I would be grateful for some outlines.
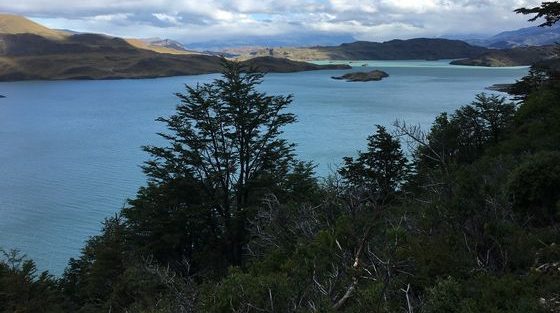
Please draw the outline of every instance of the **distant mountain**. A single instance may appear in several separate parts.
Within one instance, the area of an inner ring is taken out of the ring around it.
[[[456,40],[437,39],[417,38],[419,39],[401,40],[393,40],[381,43],[363,41],[345,44],[335,47],[329,47],[319,48],[319,50],[329,54],[331,58],[339,59],[343,58],[348,59],[387,60],[398,60],[421,59],[427,60],[442,59],[452,59],[476,56],[486,51],[486,49],[479,47],[470,45],[462,41]]]
[[[494,67],[513,66],[532,65],[536,63],[555,59],[559,57],[559,51],[557,46],[532,46],[530,47],[520,47],[509,49],[493,49],[477,57],[454,61],[450,64],[460,65],[481,66]]]
[[[154,51],[159,53],[180,54],[202,54],[196,51],[188,50],[180,43],[176,41],[168,39],[153,38],[145,39],[139,39],[129,38],[125,40],[131,45],[137,48]]]
[[[105,35],[64,32],[52,30],[21,17],[1,16],[0,31],[0,81],[58,79],[106,79],[159,77],[220,72],[222,60],[216,56],[193,54],[185,50],[181,53],[172,53],[168,51],[179,51],[180,47],[171,41],[159,40],[147,43],[143,41],[136,42],[140,47],[131,44],[129,40]],[[302,62],[265,58],[257,58],[250,61],[251,65],[263,71],[278,72],[288,72],[325,69],[346,68],[342,66],[321,66]]]
[[[185,45],[192,49],[200,51],[223,51],[234,48],[255,47],[267,47],[271,48],[278,47],[300,47],[323,46],[337,45],[346,42],[351,42],[356,40],[350,35],[343,34],[315,33],[294,33],[286,35],[256,36],[247,36],[239,38],[223,40],[212,40],[201,42],[187,42]]]
[[[419,39],[401,40],[393,40],[381,43],[375,42],[360,41],[351,43],[345,43],[338,46],[333,46],[302,48],[275,48],[259,49],[247,52],[240,57],[243,59],[261,56],[269,56],[285,58],[296,60],[405,60],[418,59],[423,60],[467,58],[477,56],[487,51],[486,48],[470,45],[462,41],[454,40],[417,38]],[[226,50],[233,53],[236,50]]]
[[[560,42],[560,25],[556,25],[551,27],[534,27],[524,28],[512,31],[507,31],[485,39],[470,39],[466,41],[472,44],[492,48],[499,49],[529,46],[538,46],[551,45]]]
[[[81,34],[73,35],[64,40],[54,40],[31,34],[7,34],[0,36],[0,81],[29,80],[96,79],[140,78],[161,77],[213,73],[219,72],[221,68],[221,59],[215,56],[188,54],[184,55],[178,54],[160,53],[131,46],[124,39],[92,34]],[[249,61],[250,65],[267,72],[291,72],[313,70],[345,68],[340,66],[321,66],[308,63],[277,59],[263,58],[257,58]]]

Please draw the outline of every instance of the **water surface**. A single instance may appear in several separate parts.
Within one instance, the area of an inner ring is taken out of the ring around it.
[[[155,133],[164,129],[154,119],[172,114],[177,103],[173,93],[183,90],[183,85],[209,81],[217,75],[196,76],[138,80],[27,82],[0,83],[0,93],[8,97],[0,100],[0,248],[17,248],[36,260],[40,269],[60,274],[70,258],[78,255],[85,239],[97,233],[104,218],[113,214],[132,197],[145,180],[139,166],[146,158],[141,145],[162,143]],[[381,82],[351,83],[330,79],[346,71],[320,71],[286,74],[269,74],[261,88],[271,94],[293,94],[295,100],[289,110],[298,115],[298,123],[287,128],[284,136],[298,144],[297,152],[301,159],[316,161],[318,174],[325,175],[340,162],[341,158],[364,147],[366,138],[378,124],[390,126],[396,118],[428,127],[439,112],[450,111],[471,102],[476,94],[493,84],[513,82],[527,73],[527,68],[482,68],[451,66],[445,61],[412,61],[392,62],[354,61],[357,71],[375,68],[388,72],[391,76]]]

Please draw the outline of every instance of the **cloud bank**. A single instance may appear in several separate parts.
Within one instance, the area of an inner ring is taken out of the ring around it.
[[[236,38],[288,36],[295,34],[331,34],[335,36],[347,35],[359,40],[381,41],[395,38],[438,37],[453,34],[492,34],[506,30],[530,26],[525,17],[512,13],[515,8],[538,5],[541,1],[499,0],[290,0],[203,0],[83,0],[79,1],[57,0],[0,0],[0,11],[24,15],[49,27],[88,32],[97,32],[126,37],[156,37],[176,39],[185,43],[226,40]]]

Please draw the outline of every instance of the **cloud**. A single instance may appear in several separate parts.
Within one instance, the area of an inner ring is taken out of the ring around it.
[[[78,31],[99,32],[128,37],[157,37],[177,39],[187,43],[205,40],[224,40],[231,38],[253,36],[289,36],[293,33],[329,32],[335,35],[349,34],[357,39],[370,40],[385,40],[395,38],[429,37],[465,33],[485,33],[490,34],[530,25],[524,16],[518,16],[512,12],[515,8],[538,5],[541,1],[529,0],[324,0],[143,0],[83,0],[79,1],[57,0],[36,0],[14,1],[0,0],[0,11],[24,15],[51,27],[71,29]]]

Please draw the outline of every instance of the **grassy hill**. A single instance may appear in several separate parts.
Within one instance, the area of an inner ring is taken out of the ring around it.
[[[50,29],[44,26],[34,22],[24,17],[15,15],[5,14],[0,14],[0,34],[21,34],[28,33],[33,34],[47,38],[52,39],[65,39],[68,35],[63,32],[55,30]]]

